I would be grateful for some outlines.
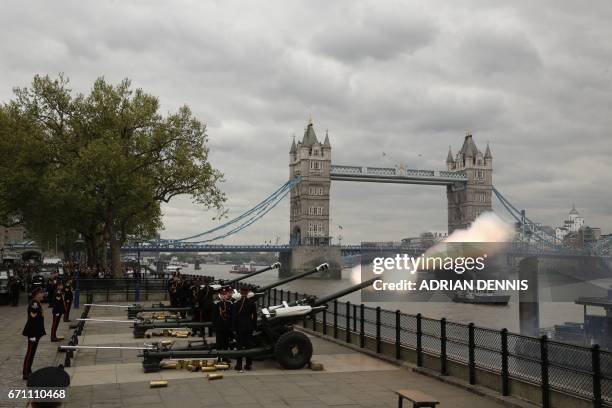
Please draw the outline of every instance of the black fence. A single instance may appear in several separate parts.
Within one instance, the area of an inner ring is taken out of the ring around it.
[[[424,355],[433,356],[439,359],[439,372],[443,375],[448,374],[448,362],[458,363],[468,367],[468,382],[476,384],[476,370],[485,370],[499,375],[502,395],[510,395],[510,380],[517,380],[541,387],[541,406],[549,408],[551,389],[592,401],[594,407],[612,406],[612,352],[600,350],[599,346],[586,347],[552,341],[545,336],[538,338],[511,333],[504,329],[496,330],[452,322],[445,319],[431,319],[418,314],[414,315],[344,302],[333,301],[329,304],[326,311],[315,315],[310,323],[316,331],[319,324],[323,334],[339,338],[339,330],[344,332],[346,343],[352,343],[356,337],[359,347],[364,348],[367,339],[375,340],[375,351],[380,354],[384,345],[393,346],[395,359],[402,359],[402,351],[408,349],[416,352],[416,366],[423,366]],[[133,293],[137,290],[148,292],[165,292],[167,287],[167,279],[81,279],[80,290],[88,292],[88,296],[100,291]],[[263,304],[272,305],[303,298],[309,295],[274,288],[263,300]]]
[[[81,334],[84,328],[85,320],[79,320],[76,324],[73,332],[69,340],[67,345],[72,346],[77,346],[79,341],[78,338]],[[66,350],[65,353],[64,367],[71,367],[71,361],[74,357],[74,350]],[[89,313],[91,306],[85,306],[81,314],[80,319],[84,319],[88,318]],[[87,294],[87,303],[91,303],[93,299],[93,294]]]
[[[167,290],[167,280],[165,279],[152,278],[140,279],[113,279],[102,278],[98,279],[79,279],[79,289],[82,291],[100,291],[123,292],[134,292],[137,288],[142,291],[162,292]]]
[[[540,387],[542,407],[550,408],[550,391],[554,390],[592,401],[594,407],[612,406],[612,353],[601,349],[597,345],[586,347],[552,341],[545,336],[538,338],[511,333],[505,329],[495,330],[451,322],[443,318],[439,320],[427,318],[419,314],[414,315],[344,302],[335,301],[329,304],[326,311],[317,314],[310,322],[313,329],[338,339],[340,329],[346,338],[340,340],[352,343],[356,337],[359,346],[364,349],[367,338],[375,340],[376,353],[381,353],[383,344],[394,346],[394,357],[401,360],[403,348],[416,351],[416,365],[422,367],[424,355],[439,357],[439,374],[448,375],[448,362],[458,363],[468,367],[468,380],[470,384],[476,384],[476,369],[485,370],[499,375],[503,395],[510,395],[510,379],[526,382]],[[302,298],[309,295],[274,289],[264,300],[264,304],[271,305]]]
[[[104,278],[90,279],[79,279],[79,289],[82,291],[93,291],[102,292],[106,291],[113,292],[127,292],[134,293],[137,289],[141,291],[158,292],[163,292],[167,291],[168,279],[160,278],[147,278],[143,277],[139,279],[135,278],[117,279]],[[208,277],[201,275],[188,275],[182,274],[182,276],[190,278],[192,277],[213,279],[212,277]],[[72,284],[76,286],[76,282]]]

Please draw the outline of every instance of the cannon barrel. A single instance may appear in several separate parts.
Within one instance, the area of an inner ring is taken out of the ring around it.
[[[329,263],[324,263],[311,270],[298,274],[291,276],[271,284],[262,287],[257,289],[258,292],[265,292],[275,287],[280,286],[287,283],[292,281],[315,273],[321,271],[326,271],[329,267]]]
[[[212,322],[147,322],[139,323],[135,322],[133,326],[133,334],[134,338],[141,338],[145,337],[146,331],[152,329],[201,329],[212,326]]]
[[[132,319],[137,318],[138,315],[143,312],[167,312],[176,313],[189,312],[193,307],[172,307],[160,306],[144,307],[141,305],[134,305],[128,308],[128,318]]]
[[[193,308],[189,307],[175,307],[167,306],[169,307],[163,306],[153,306],[151,307],[132,308],[139,312],[159,312],[163,311],[168,312],[184,312],[189,311]]]
[[[348,294],[365,288],[373,284],[377,280],[382,279],[379,277],[375,277],[368,280],[352,286],[332,294],[323,297],[319,299],[315,299],[312,305],[314,307],[323,305]]]
[[[233,358],[247,356],[258,356],[262,354],[272,352],[272,347],[258,347],[242,350],[219,350],[215,349],[203,350],[196,349],[190,350],[186,349],[178,350],[173,350],[159,351],[148,349],[144,349],[142,356],[147,357],[152,357],[164,359],[178,359],[199,358],[224,357]]]
[[[231,285],[235,283],[252,277],[259,274],[273,269],[277,269],[280,268],[281,264],[280,262],[277,262],[264,268],[236,278],[221,282],[225,285]]]

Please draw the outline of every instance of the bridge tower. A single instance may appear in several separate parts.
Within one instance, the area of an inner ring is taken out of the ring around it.
[[[465,137],[463,144],[457,155],[453,156],[450,146],[446,162],[448,171],[458,172],[460,171],[466,174],[468,181],[447,186],[448,214],[448,232],[450,233],[457,229],[467,228],[482,212],[492,211],[492,155],[488,143],[484,154],[478,149],[469,131]]]
[[[289,153],[290,157],[289,164],[290,178],[298,176],[302,179],[291,192],[290,201],[290,243],[293,247],[291,252],[281,253],[281,265],[280,276],[286,276],[310,269],[324,262],[328,262],[330,267],[326,274],[329,277],[339,278],[341,273],[341,254],[340,247],[331,245],[329,222],[329,207],[331,179],[330,175],[331,163],[331,146],[327,131],[323,143],[318,140],[313,125],[310,118],[301,141],[293,141]]]
[[[302,141],[298,141],[297,146],[294,139],[290,151],[290,178],[301,176],[301,182],[291,191],[290,204],[290,241],[292,245],[329,245],[330,241],[329,234],[329,196],[331,181],[330,175],[331,159],[331,147],[327,133],[323,143],[319,142],[313,127],[312,119],[310,119],[303,136]]]

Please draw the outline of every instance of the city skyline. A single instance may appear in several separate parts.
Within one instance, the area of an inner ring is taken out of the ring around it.
[[[319,138],[328,128],[335,164],[389,167],[403,164],[410,168],[444,170],[449,144],[456,153],[468,130],[481,151],[489,141],[494,158],[493,183],[512,203],[526,209],[530,218],[554,227],[561,224],[574,202],[587,225],[601,227],[604,233],[612,232],[612,203],[610,156],[612,70],[610,66],[612,6],[606,2],[593,2],[588,9],[571,3],[495,3],[468,0],[459,7],[441,2],[377,3],[267,2],[251,6],[240,3],[207,4],[146,2],[146,12],[135,4],[97,3],[85,6],[77,2],[4,3],[0,21],[12,35],[0,40],[2,82],[0,101],[8,102],[14,86],[27,86],[34,74],[67,74],[75,90],[83,92],[101,74],[114,83],[128,76],[134,84],[159,97],[164,111],[169,111],[186,102],[208,127],[211,163],[227,175],[221,187],[228,195],[226,206],[232,218],[256,204],[286,181],[292,133],[300,139],[310,114]],[[334,181],[331,187],[331,235],[346,242],[399,239],[425,231],[446,229],[447,219],[445,189],[429,186],[365,185]],[[165,238],[180,238],[215,226],[213,211],[205,212],[182,197],[164,206]],[[272,213],[230,242],[289,241],[289,199],[285,199]]]

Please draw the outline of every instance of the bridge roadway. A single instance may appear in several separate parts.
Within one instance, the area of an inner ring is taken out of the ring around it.
[[[130,252],[134,253],[138,251],[143,252],[275,252],[288,252],[292,250],[293,246],[289,245],[267,245],[263,244],[249,245],[235,245],[213,244],[198,244],[182,243],[157,244],[136,246],[134,245],[124,246],[121,249],[122,252]],[[343,245],[341,248],[342,255],[348,255],[360,252],[362,246],[358,245]]]
[[[175,252],[196,253],[251,252],[268,252],[275,253],[292,251],[293,246],[288,244],[276,245],[257,244],[251,245],[199,244],[165,241],[151,243],[147,242],[138,246],[132,245],[122,246],[121,251],[125,253],[135,253],[139,251],[143,253]],[[528,257],[553,258],[582,258],[597,257],[611,259],[609,254],[603,255],[587,249],[573,249],[553,247],[543,247],[539,245],[517,243],[512,245],[508,252],[509,256],[521,258]],[[413,249],[389,242],[387,246],[374,246],[366,249],[375,249],[396,250],[400,253],[413,253],[416,257],[418,253]],[[362,245],[340,245],[342,256],[359,255],[362,251]],[[27,244],[18,244],[6,245],[6,249],[23,251],[27,250],[42,251],[39,247],[31,242]]]

